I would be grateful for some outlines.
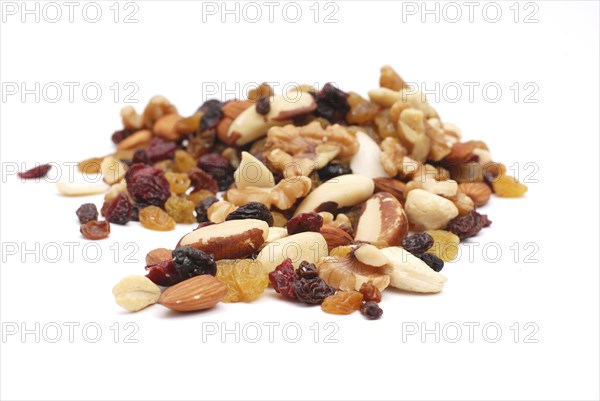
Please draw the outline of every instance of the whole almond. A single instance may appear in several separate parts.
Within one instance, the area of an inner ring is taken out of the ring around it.
[[[249,107],[254,105],[254,102],[250,101],[233,100],[228,102],[223,106],[222,111],[223,115],[233,120],[240,114]]]
[[[375,185],[375,192],[387,192],[393,196],[402,203],[405,201],[406,185],[404,182],[391,178],[386,178],[382,177],[380,178],[376,178],[373,180]]]
[[[341,246],[350,245],[353,241],[353,239],[347,232],[340,228],[331,224],[324,224],[320,230],[321,235],[324,237],[329,251],[336,247]]]
[[[472,199],[475,206],[478,207],[485,205],[489,200],[491,196],[492,191],[488,185],[484,183],[478,182],[465,182],[458,185],[459,191],[461,191]]]
[[[163,138],[167,140],[174,141],[179,139],[180,135],[176,128],[177,122],[183,118],[176,114],[166,114],[161,117],[154,123],[153,128],[154,133],[158,136]]]
[[[142,146],[148,143],[152,138],[152,132],[147,129],[143,129],[137,131],[120,142],[116,147],[120,150],[124,150],[137,148]]]
[[[166,289],[161,295],[159,299],[159,303],[164,306],[175,311],[183,312],[196,311],[212,308],[225,297],[228,288],[221,281],[210,275],[201,275],[186,280]]]
[[[467,162],[472,155],[475,148],[476,148],[477,144],[473,142],[462,143],[459,142],[452,145],[451,152],[443,159],[444,165],[459,165]]]
[[[151,250],[146,256],[145,260],[147,265],[152,265],[172,258],[172,252],[170,249],[162,248],[156,248],[158,249]]]

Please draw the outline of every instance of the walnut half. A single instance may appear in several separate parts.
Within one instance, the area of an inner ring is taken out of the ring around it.
[[[240,206],[252,201],[260,202],[264,204],[268,207],[274,206],[281,210],[286,210],[292,207],[298,199],[305,197],[310,191],[312,183],[310,178],[303,176],[283,179],[276,185],[271,188],[264,188],[249,186],[242,189],[235,188],[227,191],[226,196],[227,201],[237,206]]]

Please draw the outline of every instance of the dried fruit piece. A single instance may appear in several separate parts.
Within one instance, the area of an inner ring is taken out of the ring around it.
[[[372,281],[369,281],[362,284],[359,291],[363,296],[365,302],[373,301],[377,303],[381,302],[382,295],[379,289],[374,285]]]
[[[217,193],[219,190],[219,186],[215,179],[202,170],[196,167],[193,168],[186,172],[191,181],[191,185],[194,191],[205,189],[213,193]]]
[[[217,266],[212,256],[208,255],[202,251],[192,247],[186,246],[174,248],[172,254],[173,264],[180,277],[184,280],[198,275],[209,274],[215,277],[217,270]]]
[[[160,304],[170,309],[181,312],[197,311],[212,308],[226,296],[227,290],[226,286],[214,277],[209,275],[201,275],[184,281],[165,290],[161,295],[159,301]]]
[[[222,109],[225,103],[218,101],[220,100],[212,99],[205,102],[197,111],[202,112],[202,116],[200,122],[200,132],[215,128],[223,116]]]
[[[291,259],[287,258],[272,271],[268,275],[269,279],[275,290],[278,293],[289,299],[295,300],[296,296],[293,289],[293,285],[297,278]]]
[[[466,215],[456,217],[448,223],[446,230],[455,234],[462,240],[474,236],[483,228],[491,225],[491,221],[487,217],[487,215],[482,215],[474,210]]]
[[[260,97],[256,100],[256,112],[261,115],[267,115],[270,111],[270,97],[264,96]]]
[[[145,268],[149,273],[145,276],[156,284],[162,286],[170,286],[180,282],[182,279],[175,267],[172,259],[167,259],[151,265],[147,265]]]
[[[240,259],[236,260],[219,260],[217,263],[217,278],[227,286],[227,295],[223,298],[223,302],[251,302],[257,299],[261,296],[268,285],[269,281],[268,275],[263,271],[259,261],[248,259]]]
[[[419,258],[423,261],[433,270],[437,272],[439,272],[443,269],[444,265],[444,261],[436,256],[436,255],[429,253],[425,253],[421,255],[419,255]]]
[[[132,275],[122,279],[113,287],[112,292],[115,297],[116,303],[120,306],[131,312],[136,312],[149,306],[157,302],[161,294],[160,288],[150,280],[143,276]]]
[[[200,223],[207,222],[208,220],[208,215],[207,213],[210,206],[219,201],[215,196],[206,198],[196,205],[195,211],[196,213],[196,221]]]
[[[434,243],[430,249],[427,252],[435,255],[445,262],[449,262],[456,258],[459,250],[459,246],[460,238],[456,235],[448,231],[440,230],[430,230],[426,232],[434,239]]]
[[[122,225],[127,224],[130,220],[131,208],[131,204],[128,197],[125,193],[120,193],[113,199],[105,202],[103,206],[101,211],[106,220],[112,223]]]
[[[149,160],[154,163],[167,159],[173,159],[177,146],[175,142],[170,141],[166,141],[159,137],[154,137],[150,142],[146,150]]]
[[[307,278],[303,278],[299,277],[292,285],[294,293],[299,301],[309,304],[320,304],[328,297],[335,294],[335,289],[329,286],[324,280],[319,277]]]
[[[156,231],[169,231],[175,229],[176,223],[174,219],[168,214],[163,210],[156,206],[149,206],[144,208],[139,211],[139,219],[142,226],[148,229]]]
[[[303,213],[299,214],[288,220],[287,225],[287,229],[289,234],[291,235],[303,232],[311,231],[312,232],[319,232],[323,224],[323,220],[322,216],[317,213],[312,212],[310,213]]]
[[[522,197],[528,190],[527,186],[519,182],[514,178],[506,175],[502,175],[495,178],[492,182],[492,186],[496,195],[502,197],[510,197],[508,198]]]
[[[81,224],[84,224],[90,221],[94,221],[98,219],[98,211],[95,205],[96,204],[88,203],[83,204],[77,209],[76,214]]]
[[[420,232],[418,233],[414,233],[405,238],[402,244],[403,248],[407,251],[414,255],[420,255],[424,253],[432,247],[434,243],[433,237],[427,232]]]
[[[108,221],[89,221],[86,223],[81,225],[80,230],[81,234],[86,238],[92,240],[97,240],[107,238],[110,232],[110,225]]]
[[[339,176],[348,174],[352,174],[352,169],[344,164],[338,163],[331,163],[318,170],[318,176],[321,181],[327,181],[331,179]]]
[[[45,165],[40,165],[28,170],[24,172],[20,172],[16,175],[22,179],[35,179],[45,177],[51,168],[52,166],[49,164],[43,164]]]
[[[176,223],[189,224],[196,222],[196,217],[194,216],[195,204],[191,201],[179,196],[174,195],[169,198],[165,204],[165,209],[169,216],[170,216],[174,219]]]
[[[366,318],[370,320],[374,320],[378,319],[382,316],[383,312],[383,311],[376,302],[372,301],[368,301],[368,302],[363,303],[360,308],[361,314],[363,314]]]
[[[214,178],[218,182],[219,190],[226,191],[233,181],[233,169],[228,160],[218,153],[211,153],[202,156],[199,160],[198,167]]]
[[[165,177],[163,170],[142,164],[133,164],[127,171],[125,178],[127,185],[127,189],[133,200],[137,203],[144,205],[151,205],[163,207],[168,198],[171,196],[171,192],[169,183]]]
[[[316,95],[317,108],[314,114],[319,117],[322,117],[333,123],[346,123],[346,114],[351,110],[347,100],[348,94],[335,87],[331,83],[327,83]]]
[[[179,173],[173,173],[169,172],[165,173],[165,177],[169,183],[170,188],[173,193],[177,195],[181,195],[185,193],[190,186],[191,182],[190,178],[187,174]]]
[[[151,265],[156,264],[163,261],[172,259],[172,250],[164,248],[157,248],[151,251],[145,256],[146,265]]]
[[[265,221],[269,226],[273,226],[273,217],[268,207],[263,204],[259,202],[250,202],[245,205],[241,206],[229,213],[225,219],[227,221],[234,220],[251,219],[255,219]]]
[[[359,310],[363,302],[363,294],[359,292],[353,291],[348,292],[344,291],[338,291],[336,294],[325,298],[321,306],[322,310],[328,313],[334,314],[347,315]]]

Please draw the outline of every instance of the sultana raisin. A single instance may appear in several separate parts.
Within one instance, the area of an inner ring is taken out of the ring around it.
[[[495,194],[500,197],[508,197],[510,198],[521,197],[527,192],[528,188],[527,186],[519,182],[515,178],[505,175],[501,175],[492,180],[492,186]]]
[[[189,224],[196,222],[196,218],[194,215],[195,204],[191,201],[176,195],[172,195],[166,202],[165,205],[165,209],[168,214],[174,219],[176,223]]]
[[[426,232],[434,238],[434,243],[430,249],[426,252],[433,254],[441,259],[445,262],[448,262],[456,258],[457,254],[458,254],[460,238],[456,235],[448,231],[440,230],[430,230]]]
[[[181,173],[185,173],[196,166],[196,161],[191,154],[185,151],[180,149],[175,152],[174,158],[176,169]]]
[[[110,223],[107,221],[98,221],[92,220],[80,225],[80,230],[81,234],[86,238],[92,240],[104,239],[109,236],[110,230]]]
[[[446,230],[455,234],[462,240],[476,235],[482,228],[487,227],[492,223],[487,217],[487,215],[480,215],[477,211],[473,210],[465,215],[456,217],[449,222],[446,228]]]
[[[380,290],[374,285],[372,281],[369,281],[362,284],[359,290],[360,293],[364,296],[364,300],[368,302],[369,301],[373,301],[377,303],[381,301],[382,296]]]
[[[368,302],[363,303],[360,308],[361,313],[368,319],[370,320],[374,320],[378,319],[382,316],[383,312],[383,311],[376,302],[372,301],[368,301]]]
[[[331,83],[327,83],[316,95],[317,108],[314,114],[318,117],[322,117],[333,123],[344,123],[346,122],[345,118],[350,109],[347,99],[348,98],[348,94],[335,87]]]
[[[320,304],[328,297],[335,293],[335,289],[329,286],[324,280],[319,277],[312,278],[299,278],[293,283],[292,287],[297,299],[302,302],[309,304]]]
[[[328,313],[343,315],[347,315],[359,310],[363,302],[363,294],[355,291],[348,292],[344,291],[338,291],[336,294],[325,298],[321,306],[322,310]]]
[[[249,259],[239,259],[237,260],[221,260],[217,261],[217,279],[224,283],[227,288],[227,293],[222,302],[251,302],[257,299],[261,296],[268,285],[269,281],[268,275],[264,271],[260,261]]]
[[[257,99],[256,104],[256,112],[261,115],[267,115],[270,111],[270,98],[267,96],[262,96]]]
[[[323,217],[317,213],[312,212],[308,213],[301,213],[287,221],[287,226],[288,234],[292,235],[298,233],[310,231],[315,232],[320,232],[321,228],[323,224]]]
[[[176,247],[172,252],[172,258],[174,266],[181,278],[185,279],[200,275],[208,274],[214,276],[216,275],[217,267],[213,257],[198,249],[188,246]]]
[[[208,218],[207,213],[209,207],[213,204],[219,201],[216,197],[209,197],[207,198],[206,198],[196,205],[195,209],[196,215],[196,221],[200,223],[208,222]]]
[[[76,214],[81,224],[84,224],[90,221],[94,221],[98,219],[98,211],[95,205],[96,204],[88,203],[83,204],[77,209]]]
[[[142,226],[148,229],[156,231],[169,231],[175,229],[176,223],[174,219],[170,216],[163,210],[156,206],[149,206],[144,208],[139,211],[139,219]]]
[[[419,233],[414,233],[405,238],[402,242],[403,248],[414,255],[419,255],[424,253],[434,245],[434,240],[432,236],[426,232],[417,232]]]
[[[430,253],[425,253],[421,255],[419,255],[420,259],[424,262],[433,270],[437,272],[439,272],[443,269],[444,265],[444,261],[435,255]]]
[[[190,178],[187,174],[179,173],[173,173],[169,172],[164,174],[169,184],[171,190],[174,194],[179,195],[184,194],[190,186],[191,182]]]
[[[121,192],[116,197],[111,200],[105,201],[104,205],[102,209],[102,214],[105,218],[105,219],[111,223],[122,225],[126,224],[130,221],[131,209],[131,204],[128,197],[125,193]]]
[[[320,180],[324,182],[339,176],[348,174],[352,174],[351,168],[344,165],[340,163],[331,163],[318,170],[318,175]]]
[[[265,221],[272,228],[274,221],[273,216],[270,211],[268,207],[262,203],[258,202],[250,202],[246,204],[239,207],[228,215],[225,220],[228,221],[232,220],[251,219],[255,219]]]
[[[159,137],[154,137],[151,141],[146,150],[147,155],[149,160],[154,163],[167,159],[173,159],[177,147],[176,143],[171,141],[167,141]]]
[[[289,299],[295,300],[297,298],[292,285],[296,282],[297,278],[291,259],[287,258],[271,272],[269,274],[269,279],[276,292]]]
[[[34,179],[41,178],[45,177],[47,173],[48,173],[52,166],[49,164],[44,164],[35,167],[24,172],[20,172],[17,174],[19,178],[24,179]]]

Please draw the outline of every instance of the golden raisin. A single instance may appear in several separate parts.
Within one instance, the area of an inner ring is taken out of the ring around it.
[[[191,224],[196,222],[196,219],[194,215],[195,204],[191,201],[181,197],[173,195],[166,201],[165,205],[165,209],[169,216],[170,216],[174,219],[176,223]]]
[[[492,181],[492,184],[495,194],[500,197],[507,197],[511,198],[522,197],[528,190],[527,186],[519,182],[514,178],[510,176],[502,175]]]
[[[275,212],[271,212],[271,213],[273,217],[273,227],[285,227],[285,224],[286,226],[288,220],[287,219],[282,213],[274,211]]]
[[[260,297],[268,285],[269,281],[268,274],[264,272],[261,262],[257,260],[247,259],[242,259],[230,260],[224,259],[217,261],[217,279],[226,285],[227,289],[227,293],[222,302],[252,302]]]
[[[103,160],[103,158],[92,158],[81,161],[78,165],[78,171],[87,174],[95,174],[100,173],[101,169],[101,164]]]
[[[364,297],[362,293],[355,291],[345,292],[347,291],[338,291],[336,294],[325,298],[321,306],[322,310],[328,313],[334,314],[345,315],[350,314],[360,309]]]
[[[346,117],[347,122],[350,124],[364,124],[373,121],[377,115],[379,111],[379,107],[375,104],[363,98],[359,95],[351,91],[348,98],[348,102],[351,108]]]
[[[170,188],[173,193],[177,195],[184,194],[190,185],[191,181],[188,175],[183,173],[175,173],[169,172],[165,173],[165,177],[169,183]]]
[[[156,231],[168,231],[173,230],[176,226],[175,220],[164,211],[156,206],[149,206],[139,211],[139,219],[142,226],[148,229]]]
[[[379,289],[375,286],[371,280],[370,281],[363,283],[358,291],[363,295],[365,302],[372,301],[379,303],[381,300],[381,293]]]
[[[176,150],[174,159],[175,161],[176,170],[181,173],[185,173],[196,166],[196,161],[191,154],[183,150]]]
[[[196,191],[195,191],[187,195],[187,199],[195,203],[196,205],[208,198],[214,198],[216,195],[212,192],[206,189],[201,189]]]
[[[434,239],[434,243],[430,249],[426,253],[433,254],[445,262],[448,262],[455,259],[458,253],[458,249],[460,238],[456,235],[448,231],[440,230],[430,230],[426,232]]]

